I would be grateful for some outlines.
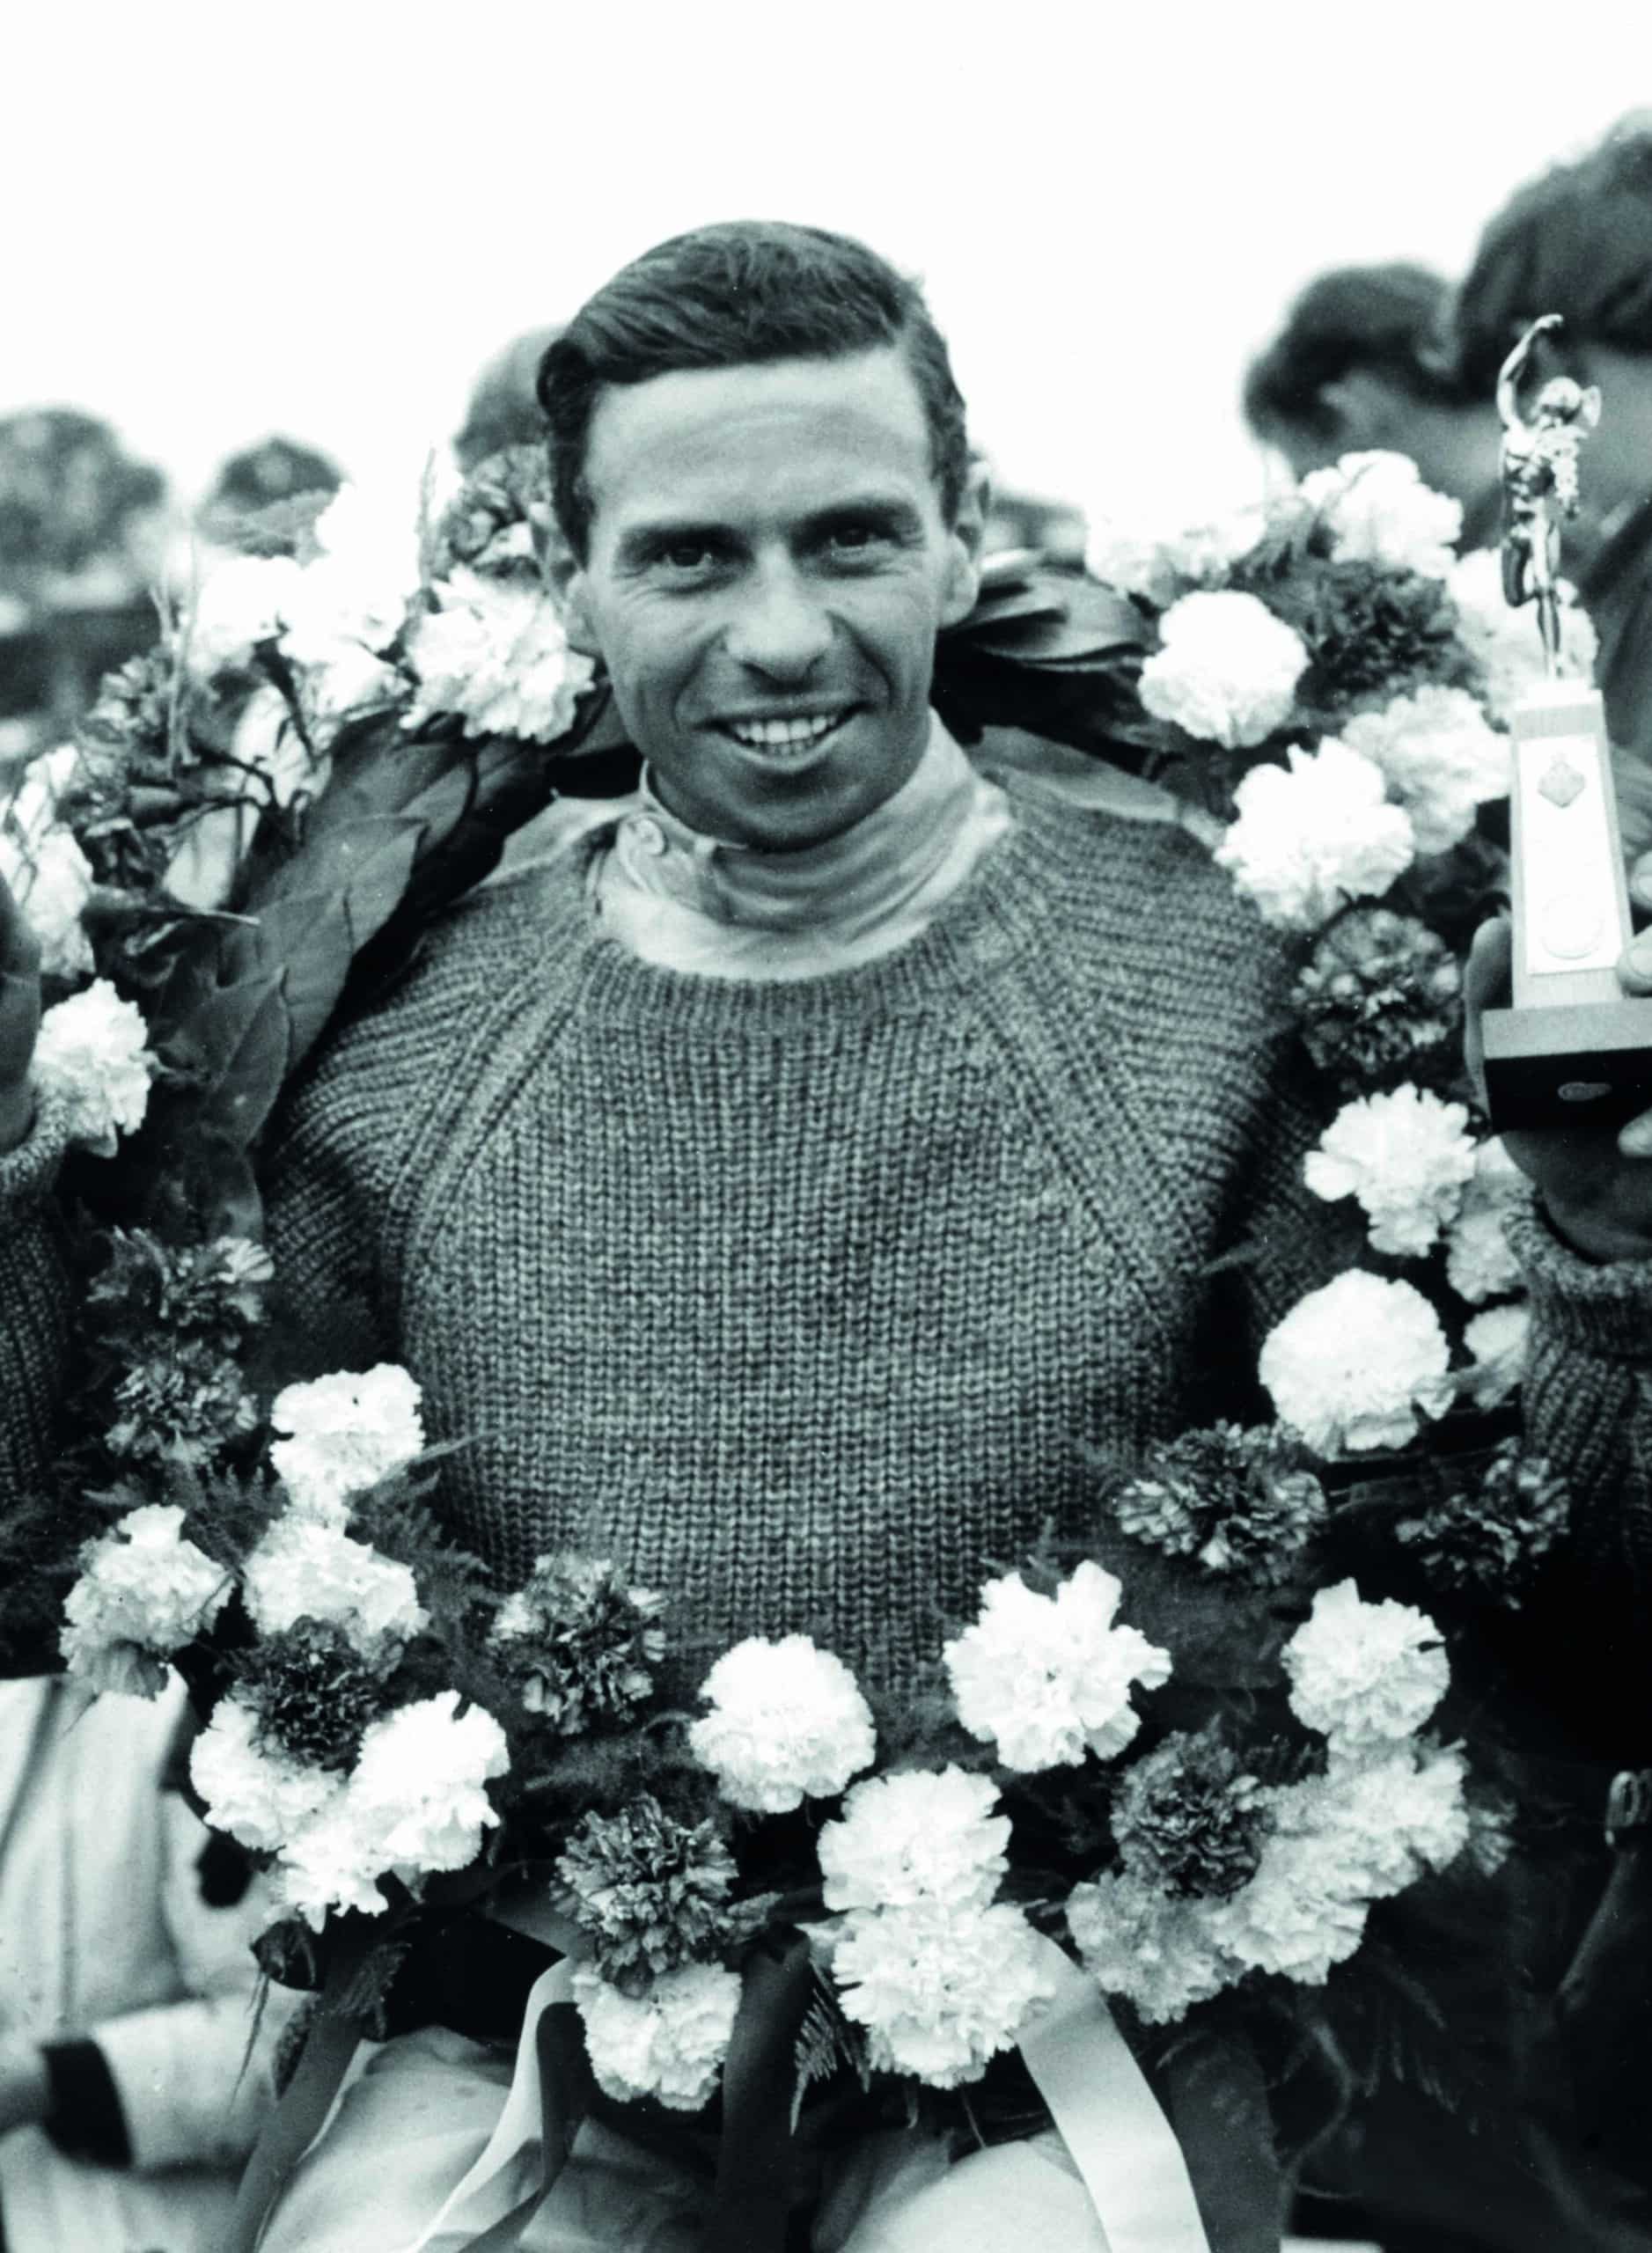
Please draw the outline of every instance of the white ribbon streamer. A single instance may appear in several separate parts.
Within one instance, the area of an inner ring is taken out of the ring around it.
[[[1211,2253],[1182,2151],[1173,2131],[1126,2044],[1095,1982],[1048,1940],[1047,1966],[1057,1985],[1050,2010],[1024,2033],[1017,2046],[1080,2173],[1112,2253]]]
[[[502,2113],[486,2146],[432,2221],[401,2253],[456,2253],[503,2219],[522,2195],[520,2183],[511,2176],[512,2165],[525,2147],[540,2143],[543,2130],[538,2039],[540,2022],[548,2007],[572,2001],[574,1963],[566,1956],[539,1977],[529,1994],[511,2081]]]

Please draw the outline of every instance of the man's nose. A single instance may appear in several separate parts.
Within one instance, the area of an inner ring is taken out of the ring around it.
[[[773,565],[753,576],[726,637],[727,652],[739,663],[774,679],[796,681],[804,679],[832,646],[833,624],[817,593],[789,562]]]

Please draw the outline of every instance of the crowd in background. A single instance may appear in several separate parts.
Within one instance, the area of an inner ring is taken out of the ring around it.
[[[89,1724],[67,1698],[39,1683],[11,1685],[0,1718],[0,2247],[19,2253],[70,2245],[95,2253],[207,2245],[272,2081],[281,2011],[269,2014],[246,2054],[255,1880],[216,1867],[210,1841],[176,1794],[173,1706],[114,1706]],[[1601,636],[1600,674],[1632,840],[1652,840],[1652,126],[1636,121],[1516,193],[1488,224],[1469,272],[1457,283],[1408,262],[1340,268],[1303,289],[1246,379],[1244,410],[1255,437],[1300,476],[1349,453],[1383,448],[1411,455],[1428,483],[1463,503],[1465,547],[1495,544],[1501,511],[1496,373],[1531,318],[1556,312],[1565,325],[1544,345],[1544,372],[1566,372],[1602,390],[1603,421],[1586,453],[1583,504],[1566,562]],[[285,505],[337,488],[349,467],[288,437],[266,437],[230,458],[186,523],[158,467],[133,459],[95,414],[56,405],[0,418],[0,775],[68,732],[105,671],[149,646],[165,614],[153,590],[180,600],[202,554],[278,538]],[[1483,2178],[1456,2154],[1465,2181],[1456,2194],[1428,2165],[1396,2168],[1381,2226],[1387,2253],[1540,2250],[1516,2185]],[[483,366],[452,451],[461,470],[540,433],[533,378],[549,329],[512,340]],[[1009,494],[999,501],[995,545],[1043,547],[1075,567],[1083,554],[1083,523],[1076,509]],[[122,2188],[152,2176],[149,2204]]]

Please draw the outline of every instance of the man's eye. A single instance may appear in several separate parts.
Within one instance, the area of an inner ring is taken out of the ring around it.
[[[672,543],[659,552],[659,561],[671,571],[682,574],[691,574],[706,569],[716,560],[714,549],[706,541],[686,540]]]
[[[828,536],[827,545],[833,554],[848,559],[856,560],[869,556],[886,545],[886,535],[877,526],[869,523],[848,523],[833,527]]]

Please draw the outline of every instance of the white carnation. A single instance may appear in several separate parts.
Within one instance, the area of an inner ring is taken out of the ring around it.
[[[1546,667],[1542,644],[1531,608],[1510,606],[1502,593],[1501,554],[1495,548],[1478,550],[1455,562],[1449,577],[1449,589],[1457,610],[1459,635],[1482,667],[1488,706],[1497,719],[1509,724],[1521,701],[1545,682]],[[1560,670],[1563,677],[1590,681],[1598,653],[1598,639],[1592,622],[1570,585],[1561,582],[1562,627]]]
[[[120,1134],[135,1131],[144,1119],[155,1059],[147,1046],[147,1027],[137,1006],[120,996],[109,981],[99,979],[46,1011],[40,1021],[32,1068],[36,1087],[68,1104],[70,1137],[103,1157],[115,1155]]]
[[[40,947],[41,969],[46,974],[64,977],[78,975],[92,966],[93,953],[81,921],[93,887],[93,871],[76,837],[67,827],[53,830],[40,840],[26,868],[20,868],[0,848],[0,869]]]
[[[1264,1840],[1257,1875],[1237,1893],[1207,1908],[1211,1941],[1242,1969],[1279,1975],[1304,1985],[1323,1985],[1333,1965],[1355,1953],[1364,1934],[1369,1897],[1353,1885],[1341,1840],[1307,1824],[1296,1827],[1288,1789],[1272,1795],[1278,1827]]]
[[[1530,1306],[1524,1302],[1492,1308],[1472,1319],[1465,1326],[1463,1341],[1474,1360],[1465,1381],[1472,1399],[1481,1409],[1492,1408],[1506,1398],[1524,1379],[1531,1323]]]
[[[1487,1140],[1476,1148],[1474,1173],[1465,1188],[1460,1210],[1448,1237],[1447,1274],[1452,1288],[1467,1302],[1475,1305],[1513,1290],[1521,1281],[1521,1270],[1504,1231],[1504,1218],[1523,1193],[1525,1179],[1499,1140]]]
[[[1244,775],[1234,794],[1237,817],[1216,850],[1216,858],[1272,926],[1303,931],[1316,930],[1352,899],[1382,894],[1411,863],[1416,845],[1411,822],[1403,809],[1387,803],[1383,775],[1374,763],[1333,738],[1313,752],[1290,748],[1288,768],[1264,763]]]
[[[1182,578],[1200,587],[1221,586],[1234,568],[1256,547],[1269,526],[1268,512],[1259,503],[1249,503],[1185,528],[1166,542],[1166,552],[1172,567]]]
[[[1410,1284],[1355,1270],[1306,1296],[1268,1333],[1258,1367],[1281,1420],[1295,1427],[1316,1454],[1403,1447],[1415,1435],[1420,1416],[1442,1416],[1453,1398],[1448,1342],[1429,1302]]]
[[[716,1662],[701,1689],[712,1710],[691,1727],[688,1742],[696,1758],[716,1776],[723,1796],[738,1808],[775,1814],[795,1809],[805,1799],[836,1796],[875,1757],[876,1739],[871,1713],[847,1665],[803,1635],[792,1634],[775,1641],[753,1637],[736,1646]]]
[[[378,1882],[385,1868],[381,1843],[347,1787],[337,1790],[283,1841],[274,1876],[275,1897],[282,1909],[302,1917],[313,1930],[320,1931],[331,1914],[350,1912],[371,1915],[382,1914],[388,1901]]]
[[[1471,1824],[1465,1793],[1465,1765],[1461,1752],[1404,1742],[1355,1757],[1334,1751],[1325,1775],[1291,1787],[1314,1827],[1335,1839],[1348,1885],[1372,1898],[1387,1897],[1406,1888],[1426,1870],[1444,1868],[1468,1844]]]
[[[397,669],[356,642],[342,641],[332,644],[306,667],[304,677],[305,707],[312,738],[329,745],[343,720],[351,716],[389,707],[400,699],[404,679]]]
[[[1507,796],[1512,781],[1509,738],[1490,727],[1477,700],[1463,689],[1428,684],[1388,702],[1380,711],[1359,714],[1344,723],[1342,738],[1381,768],[1392,794],[1411,817],[1418,852],[1426,855],[1451,848],[1470,832],[1479,804]]]
[[[1312,473],[1301,484],[1302,497],[1316,511],[1332,535],[1336,561],[1367,562],[1443,579],[1452,570],[1462,518],[1461,503],[1425,486],[1411,459],[1394,452],[1369,451],[1347,454],[1333,466]]]
[[[1119,592],[1144,599],[1159,610],[1169,606],[1178,591],[1178,575],[1171,559],[1169,543],[1164,537],[1118,518],[1101,514],[1092,518],[1086,547],[1085,565],[1089,575]]]
[[[393,1868],[410,1881],[425,1872],[458,1870],[467,1866],[480,1852],[482,1832],[500,1820],[483,1787],[509,1769],[508,1743],[497,1720],[479,1706],[459,1713],[459,1692],[449,1689],[386,1714],[368,1728],[348,1787],[353,1811],[365,1835],[373,1839],[385,1868]]]
[[[551,598],[530,584],[487,578],[461,569],[434,590],[439,607],[420,618],[408,637],[407,656],[420,686],[405,723],[409,726],[444,714],[460,715],[469,736],[496,734],[546,743],[565,733],[574,719],[576,700],[593,677],[590,660],[569,649],[557,607]]]
[[[160,1661],[214,1624],[230,1593],[230,1576],[181,1532],[186,1513],[178,1506],[150,1504],[129,1509],[110,1530],[85,1545],[80,1554],[81,1574],[65,1599],[61,1647],[68,1669],[101,1688],[152,1696],[164,1686],[166,1672]]]
[[[1208,1943],[1232,1963],[1234,1975],[1253,1969],[1307,1984],[1323,1984],[1333,1966],[1358,1949],[1371,1902],[1398,1893],[1429,1868],[1443,1868],[1461,1852],[1470,1838],[1462,1756],[1404,1741],[1356,1755],[1334,1743],[1326,1774],[1273,1789],[1267,1796],[1274,1826],[1264,1840],[1258,1870],[1248,1883],[1226,1901],[1200,1905]]]
[[[1097,1563],[1086,1559],[1051,1597],[1037,1594],[1015,1573],[987,1585],[978,1621],[945,1647],[943,1657],[961,1722],[973,1736],[995,1743],[1001,1761],[1024,1772],[1082,1762],[1088,1751],[1109,1758],[1131,1741],[1140,1724],[1129,1700],[1132,1687],[1156,1688],[1170,1677],[1171,1656],[1132,1627],[1113,1626],[1122,1584]]]
[[[738,1975],[716,1964],[690,1963],[662,1975],[640,1996],[628,1995],[585,1964],[574,1972],[573,1996],[581,2018],[592,2073],[603,2093],[621,2103],[650,2096],[671,2109],[698,2111],[713,2095],[729,2049],[742,1991]]]
[[[226,561],[209,570],[195,591],[185,620],[185,664],[191,677],[204,681],[220,671],[245,669],[251,662],[256,647],[279,639],[301,577],[300,567],[291,558],[242,556]]]
[[[931,2087],[950,2088],[978,2079],[992,2058],[1010,2046],[1055,1986],[1046,1948],[1020,1909],[1010,1905],[945,1907],[923,1902],[850,1917],[833,1945],[832,1969],[844,2014],[868,2031],[869,2060],[874,2068],[913,2077]]]
[[[426,1873],[462,1869],[477,1857],[484,1831],[499,1821],[483,1787],[509,1766],[505,1738],[496,1720],[478,1706],[458,1715],[459,1692],[451,1690],[386,1714],[366,1730],[355,1768],[347,1780],[253,1743],[258,1717],[233,1694],[222,1700],[192,1753],[191,1773],[213,1823],[254,1848],[276,1851],[275,1893],[282,1905],[319,1929],[334,1912],[381,1912],[386,1903],[378,1881],[392,1871],[411,1887]]]
[[[1161,647],[1141,669],[1140,694],[1145,708],[1197,738],[1235,749],[1260,743],[1288,720],[1309,655],[1299,635],[1252,594],[1222,591],[1193,592],[1175,602],[1160,620]]]
[[[418,1600],[415,1578],[407,1564],[387,1558],[335,1527],[297,1509],[290,1509],[275,1521],[249,1557],[245,1568],[244,1601],[255,1626],[266,1636],[283,1633],[305,1618],[335,1625],[347,1632],[360,1648],[370,1651],[386,1637],[403,1641],[422,1632],[429,1618]]]
[[[1430,1716],[1450,1684],[1450,1666],[1436,1626],[1421,1611],[1388,1599],[1370,1604],[1362,1600],[1352,1578],[1316,1593],[1309,1618],[1294,1633],[1282,1650],[1292,1710],[1306,1726],[1325,1736],[1338,1750],[1385,1745],[1412,1736]]]
[[[1091,576],[1120,592],[1144,598],[1161,610],[1188,589],[1221,586],[1235,565],[1254,548],[1267,527],[1266,513],[1259,506],[1247,506],[1168,536],[1156,534],[1105,514],[1094,517],[1086,551],[1086,568]]]
[[[1467,1108],[1408,1083],[1394,1090],[1347,1102],[1303,1163],[1304,1179],[1313,1193],[1331,1202],[1352,1195],[1368,1215],[1372,1248],[1398,1257],[1426,1254],[1457,1212],[1475,1165],[1475,1147],[1467,1133]]]
[[[835,1911],[899,1907],[926,1900],[953,1908],[984,1905],[991,1900],[1006,1869],[1010,1821],[993,1813],[999,1795],[990,1780],[950,1765],[940,1772],[910,1771],[868,1779],[851,1788],[841,1817],[822,1826],[818,1846],[826,1907]]]
[[[23,914],[40,949],[42,969],[48,975],[74,977],[92,967],[92,954],[81,919],[92,887],[92,871],[76,838],[59,816],[62,804],[73,782],[80,754],[73,745],[65,745],[32,759],[10,801],[0,807],[0,877]]]
[[[1178,1898],[1128,1873],[1109,1873],[1074,1889],[1066,1905],[1067,1925],[1086,1967],[1106,1996],[1124,1996],[1147,2022],[1158,2023],[1178,2020],[1193,2006],[1215,1995],[1239,1976],[1242,1970],[1211,1937],[1206,1904]]]
[[[421,577],[417,507],[397,495],[368,496],[355,484],[345,483],[316,520],[312,532],[319,552],[299,573],[283,600],[283,651],[293,663],[307,667],[323,667],[336,660],[344,643],[370,653],[382,652],[399,633]]]
[[[344,1789],[338,1777],[323,1769],[256,1743],[259,1715],[233,1692],[221,1699],[190,1751],[190,1775],[210,1824],[256,1851],[280,1850]]]
[[[285,1388],[275,1399],[270,1413],[272,1426],[285,1436],[270,1448],[270,1461],[299,1508],[341,1526],[348,1517],[348,1500],[415,1459],[426,1444],[419,1409],[421,1389],[405,1369],[383,1363],[366,1373],[341,1372]]]

